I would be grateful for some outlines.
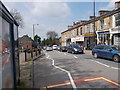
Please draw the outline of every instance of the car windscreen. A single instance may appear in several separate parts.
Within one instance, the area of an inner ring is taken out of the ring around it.
[[[80,46],[78,45],[71,45],[75,48],[80,48]]]
[[[68,48],[66,45],[64,48]]]
[[[118,46],[113,46],[111,47],[113,50],[117,50],[120,51],[120,47]]]

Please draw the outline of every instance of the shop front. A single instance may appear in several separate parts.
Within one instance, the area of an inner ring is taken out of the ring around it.
[[[91,50],[96,44],[96,34],[92,34],[88,35],[85,35],[84,40],[84,46],[86,50]]]
[[[117,30],[113,30],[111,31],[112,37],[112,45],[115,45],[120,46],[120,30],[119,29]]]
[[[81,45],[79,46],[84,46],[84,36],[80,36],[75,38],[76,44]]]
[[[68,38],[66,41],[66,46],[69,46],[71,43],[71,38]]]
[[[109,31],[105,31],[103,32],[97,32],[97,44],[104,45],[110,45],[110,32]]]

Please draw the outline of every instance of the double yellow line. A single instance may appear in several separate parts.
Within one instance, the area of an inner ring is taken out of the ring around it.
[[[120,87],[120,84],[117,83],[113,81],[103,77],[100,77],[91,79],[86,79],[83,81],[87,81],[100,80],[104,80],[108,82],[117,86]]]
[[[116,86],[120,87],[120,83],[119,85],[118,83],[108,79],[103,77],[98,77],[96,78],[86,79],[83,81],[87,81],[85,82],[90,81],[99,80],[103,80],[108,82]],[[47,86],[48,87],[43,87],[44,89],[47,88],[52,88],[61,86],[70,85],[71,83],[70,82],[66,82],[66,83],[59,84]]]

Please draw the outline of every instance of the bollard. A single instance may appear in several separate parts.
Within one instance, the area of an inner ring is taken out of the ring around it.
[[[27,53],[25,49],[25,61],[27,61]]]
[[[33,58],[33,50],[31,50],[31,58]]]
[[[41,49],[39,49],[39,56],[41,53]]]
[[[36,55],[37,57],[37,50],[35,50]]]

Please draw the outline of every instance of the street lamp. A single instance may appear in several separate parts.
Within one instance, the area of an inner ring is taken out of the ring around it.
[[[35,28],[34,30],[35,25],[40,25],[38,24],[33,24],[33,39],[34,41],[35,32]]]
[[[96,34],[95,27],[95,17],[96,19],[95,14],[95,0],[94,1],[93,5],[93,9],[94,13],[93,11],[94,17],[94,34]],[[97,44],[96,37],[95,35],[95,46]]]

